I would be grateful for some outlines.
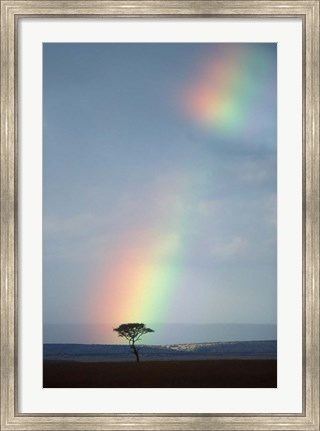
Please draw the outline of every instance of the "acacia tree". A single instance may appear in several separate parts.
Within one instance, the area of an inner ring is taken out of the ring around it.
[[[144,323],[127,323],[125,324],[121,324],[119,327],[112,329],[117,332],[119,337],[125,338],[129,341],[129,345],[137,360],[139,363],[139,348],[134,344],[139,340],[140,340],[143,335],[148,333],[155,332],[151,328],[147,328]]]

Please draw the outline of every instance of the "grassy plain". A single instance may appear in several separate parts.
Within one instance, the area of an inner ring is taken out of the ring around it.
[[[273,359],[221,359],[217,360],[163,361],[127,362],[78,362],[44,361],[43,368],[43,387],[48,388],[272,388],[277,387],[277,361]]]

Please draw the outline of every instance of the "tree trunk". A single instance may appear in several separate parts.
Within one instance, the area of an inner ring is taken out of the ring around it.
[[[137,361],[138,363],[139,361],[139,356],[138,351],[135,346],[133,342],[133,344],[131,346],[136,357]]]

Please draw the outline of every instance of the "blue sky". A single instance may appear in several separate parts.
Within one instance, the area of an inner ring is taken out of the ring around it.
[[[210,62],[210,80],[215,80],[215,65],[230,61],[224,55],[225,44],[65,44],[44,44],[43,57],[43,297],[45,323],[101,323],[102,311],[92,312],[91,296],[95,298],[102,289],[98,274],[102,274],[107,283],[116,256],[120,261],[128,244],[139,256],[146,244],[161,244],[161,264],[155,271],[171,271],[180,275],[170,285],[170,294],[154,317],[162,322],[215,323],[276,323],[276,46],[272,44],[239,45],[231,47],[238,55],[232,58],[231,69],[235,71],[235,82],[247,107],[242,116],[242,123],[231,133],[229,127],[206,127],[183,106],[187,89],[206,79],[201,71]],[[105,322],[114,321],[112,285],[105,284],[107,298]],[[237,78],[237,61],[247,77],[245,88]],[[226,74],[222,66],[222,84]],[[230,84],[231,101],[233,88]]]

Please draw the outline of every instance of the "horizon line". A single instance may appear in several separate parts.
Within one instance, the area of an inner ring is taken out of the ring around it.
[[[208,323],[195,322],[189,323],[191,322],[148,322],[147,325],[268,325],[277,326],[277,322],[273,323],[267,322],[228,322],[206,322]],[[100,323],[84,322],[43,322],[43,325],[71,325],[94,326],[110,326],[119,325],[119,323],[112,323],[110,322],[106,323],[98,322]],[[139,321],[133,322],[134,321],[126,322],[127,323],[144,323]]]

